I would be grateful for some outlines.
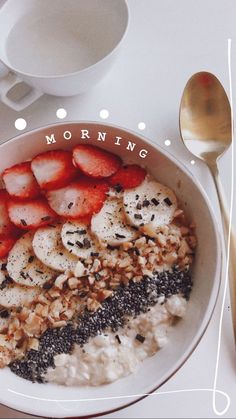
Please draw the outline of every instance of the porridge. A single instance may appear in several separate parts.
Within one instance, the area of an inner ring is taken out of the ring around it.
[[[62,150],[51,151],[37,155],[31,162],[23,162],[5,170],[2,176],[6,189],[0,190],[0,267],[0,367],[9,367],[12,372],[23,378],[41,383],[50,382],[71,386],[91,385],[95,386],[114,381],[135,371],[145,358],[153,355],[168,342],[168,336],[177,319],[184,318],[192,286],[190,269],[193,262],[196,240],[193,223],[188,222],[173,191],[153,178],[144,168],[134,164],[124,165],[119,157],[95,146],[79,144],[71,152]]]

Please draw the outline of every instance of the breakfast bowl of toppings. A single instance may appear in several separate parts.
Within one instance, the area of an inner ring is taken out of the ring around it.
[[[116,410],[134,402],[157,389],[183,365],[198,344],[210,320],[217,297],[220,281],[221,252],[216,224],[209,202],[200,185],[181,163],[160,148],[136,134],[114,126],[85,122],[51,125],[25,134],[1,144],[0,241],[0,402],[21,411],[47,417],[91,416]]]

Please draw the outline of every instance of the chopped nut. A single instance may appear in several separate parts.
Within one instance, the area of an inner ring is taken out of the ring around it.
[[[147,259],[145,257],[139,256],[138,257],[138,263],[141,265],[145,265],[147,263]]]
[[[119,267],[122,268],[128,267],[131,263],[131,259],[128,257],[125,258],[120,260],[118,264]]]
[[[30,349],[35,350],[37,351],[39,347],[39,340],[35,338],[30,338],[28,342],[27,349],[30,350]]]
[[[0,368],[3,368],[9,364],[12,360],[12,351],[10,350],[6,347],[0,346]]]
[[[69,278],[68,283],[69,288],[72,290],[77,288],[79,283],[78,279],[74,277],[70,277],[72,278]]]
[[[24,329],[27,335],[30,336],[36,336],[40,335],[40,329],[42,321],[42,319],[34,313],[32,312],[26,320],[26,325],[25,323]]]
[[[144,225],[141,230],[143,231],[143,233],[150,237],[155,238],[156,238],[157,232],[156,234],[156,229],[154,227],[152,223],[150,223],[145,225]]]
[[[46,305],[50,304],[50,302],[45,296],[42,292],[41,295],[40,293],[36,300],[37,301],[43,304],[48,304]]]
[[[55,286],[56,287],[60,289],[63,289],[63,286],[65,282],[66,282],[69,277],[67,274],[60,274],[56,279],[54,284]]]
[[[85,267],[82,262],[78,261],[75,267],[74,272],[75,277],[80,277],[84,276],[86,271]]]
[[[62,320],[63,321],[58,321],[53,323],[53,327],[57,328],[66,326],[66,321]]]
[[[47,294],[48,294],[48,296],[54,299],[55,298],[57,298],[61,296],[60,290],[58,289],[53,288],[49,290]]]
[[[184,258],[186,254],[191,253],[191,250],[188,244],[185,239],[183,239],[180,244],[180,246],[178,252],[178,257],[180,258]]]
[[[122,246],[124,250],[128,250],[132,248],[133,247],[133,243],[131,242],[124,242],[122,245]]]
[[[93,272],[97,272],[99,271],[101,267],[101,264],[100,260],[96,259],[95,258],[91,271]]]
[[[160,245],[164,247],[166,244],[166,236],[161,233],[158,233],[157,236],[157,240]]]
[[[95,281],[95,277],[91,275],[88,277],[89,284],[92,285],[93,285]]]
[[[50,310],[50,315],[55,318],[59,320],[60,314],[63,310],[63,306],[60,300],[61,299],[57,299],[55,300],[51,303],[51,304],[49,308]]]

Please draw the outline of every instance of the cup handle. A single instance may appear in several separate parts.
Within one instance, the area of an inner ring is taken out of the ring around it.
[[[16,85],[22,82],[20,78],[9,70],[1,61],[0,64],[0,100],[9,107],[16,111],[20,111],[24,109],[30,105],[43,95],[43,93],[33,88],[32,87],[31,91],[18,101],[14,101],[7,96],[8,92]]]

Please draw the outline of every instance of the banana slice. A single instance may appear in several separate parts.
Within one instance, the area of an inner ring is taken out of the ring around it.
[[[33,240],[33,248],[34,252],[38,258],[42,263],[51,268],[57,271],[64,272],[69,269],[73,271],[78,261],[78,259],[66,249],[64,248],[61,237],[61,232],[62,228],[60,224],[59,226],[51,227],[49,226],[38,229],[35,234]]]
[[[78,221],[68,221],[62,226],[61,236],[64,247],[73,254],[79,258],[85,259],[94,254],[99,253],[99,246],[96,239],[92,235],[88,225],[85,224]]]
[[[32,244],[34,233],[32,232],[27,232],[17,241],[9,253],[8,257],[7,270],[11,278],[18,284],[29,286],[40,286],[42,287],[44,283],[50,280],[56,276],[56,272],[44,265],[35,255]]]
[[[117,246],[125,242],[135,239],[137,236],[137,232],[128,225],[127,224],[124,211],[122,199],[108,198],[105,202],[100,212],[92,217],[91,226],[91,230],[97,237],[100,241],[113,246]]]
[[[165,186],[153,180],[146,178],[144,182],[139,187],[131,189],[125,191],[123,197],[124,207],[127,219],[132,225],[139,227],[146,225],[150,225],[154,229],[164,225],[168,224],[172,221],[177,205],[177,200],[174,192]]]
[[[41,291],[40,288],[27,287],[23,286],[15,285],[14,283],[14,285],[7,287],[0,291],[0,305],[7,308],[22,306],[31,302],[39,295]]]

